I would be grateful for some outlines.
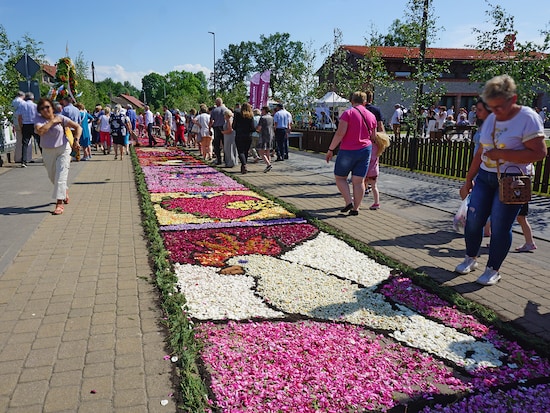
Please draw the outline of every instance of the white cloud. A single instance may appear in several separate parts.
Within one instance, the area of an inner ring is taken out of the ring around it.
[[[141,89],[141,79],[151,71],[147,72],[143,71],[131,72],[126,70],[123,66],[119,65],[113,66],[95,66],[95,81],[101,81],[110,78],[114,81],[123,83],[123,82],[127,81],[139,89]]]
[[[196,73],[201,71],[206,75],[204,76],[208,79],[212,71],[212,70],[206,67],[199,64],[182,64],[184,65],[180,65],[174,66],[173,70],[180,71],[184,71],[192,73]]]
[[[143,77],[155,71],[151,70],[147,71],[128,71],[122,66],[118,64],[114,66],[95,66],[95,77],[96,81],[100,81],[109,78],[116,82],[123,82],[128,81],[137,88],[141,90],[141,81]],[[184,71],[195,73],[201,71],[205,73],[206,78],[210,77],[211,70],[199,64],[186,64],[174,66],[171,70]],[[166,73],[156,72],[162,75]]]

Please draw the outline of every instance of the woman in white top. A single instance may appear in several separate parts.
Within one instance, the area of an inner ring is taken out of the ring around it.
[[[111,150],[111,138],[110,131],[111,131],[109,122],[111,109],[107,106],[104,110],[104,114],[99,118],[100,131],[99,129],[100,137],[100,142],[103,148],[103,154],[110,154]]]
[[[547,152],[542,121],[535,111],[528,107],[517,104],[516,84],[509,75],[501,75],[493,78],[487,82],[480,96],[492,112],[484,122],[480,132],[480,146],[473,159],[460,193],[463,199],[471,192],[465,230],[466,256],[464,261],[456,267],[455,272],[465,275],[478,267],[477,260],[483,236],[483,229],[487,219],[491,216],[491,235],[488,259],[486,269],[476,282],[482,285],[495,285],[500,279],[499,270],[509,251],[512,241],[512,226],[522,206],[521,204],[503,204],[499,198],[499,184],[497,174],[497,161],[499,171],[504,173],[507,169],[514,174],[528,174],[531,164],[544,158]]]
[[[194,118],[194,123],[198,125],[200,129],[199,133],[200,139],[200,148],[201,154],[205,160],[212,160],[212,136],[211,131],[209,127],[210,120],[210,116],[208,113],[208,107],[204,104],[200,104],[199,115]]]

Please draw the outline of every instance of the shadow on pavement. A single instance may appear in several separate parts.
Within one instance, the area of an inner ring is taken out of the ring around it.
[[[0,207],[0,215],[16,215],[35,214],[39,214],[50,213],[42,208],[48,207],[52,204],[49,203],[45,204],[27,207]]]

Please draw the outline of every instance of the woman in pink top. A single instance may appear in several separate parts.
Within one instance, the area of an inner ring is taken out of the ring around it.
[[[341,115],[338,128],[330,144],[326,157],[327,164],[332,158],[336,147],[340,146],[334,170],[336,184],[345,201],[346,205],[340,212],[344,213],[349,211],[349,215],[354,216],[358,215],[358,210],[364,196],[365,190],[364,179],[368,169],[373,140],[376,132],[377,122],[375,116],[365,108],[366,96],[365,92],[354,92],[351,98],[352,107],[347,110]],[[353,199],[347,180],[349,173],[352,175]]]

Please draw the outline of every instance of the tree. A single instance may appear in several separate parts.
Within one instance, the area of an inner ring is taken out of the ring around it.
[[[477,42],[473,47],[481,51],[481,59],[476,61],[474,70],[470,73],[470,81],[483,82],[497,75],[507,74],[514,78],[517,85],[519,102],[526,105],[536,105],[534,101],[538,93],[550,89],[550,85],[548,76],[550,67],[550,56],[546,54],[550,46],[550,31],[541,29],[542,43],[528,42],[521,43],[515,41],[518,33],[514,25],[514,17],[507,13],[503,7],[499,5],[494,6],[486,0],[489,9],[485,12],[488,18],[487,22],[493,24],[493,28],[486,31],[477,28],[473,29]],[[498,64],[495,64],[495,56],[498,60]]]
[[[41,65],[45,63],[45,56],[42,47],[42,42],[35,40],[27,34],[24,35],[22,40],[18,40],[14,42],[10,41],[4,27],[0,25],[0,106],[11,110],[10,104],[11,100],[15,95],[19,89],[19,81],[27,80],[14,68],[17,61],[26,53]],[[40,73],[37,73],[33,79],[40,79]]]
[[[188,110],[192,107],[196,107],[209,99],[206,78],[203,72],[193,73],[182,71],[170,71],[165,77],[167,95],[165,100],[165,104],[172,108],[176,108]]]
[[[216,61],[215,69],[218,89],[222,95],[227,95],[241,89],[244,82],[252,72],[254,67],[252,57],[254,46],[253,42],[242,42],[238,45],[230,44],[227,49],[222,50],[220,59]],[[246,100],[246,95],[238,100],[240,101]]]
[[[352,55],[342,48],[342,33],[339,29],[335,29],[333,43],[327,43],[321,50],[326,53],[330,54],[330,57],[320,70],[323,80],[320,85],[319,95],[321,95],[329,90],[333,90],[343,96],[349,96],[354,92],[360,90],[366,90],[379,91],[378,98],[388,89],[393,87],[393,78],[387,71],[385,64],[375,46],[368,44],[366,46],[367,53],[361,57]]]
[[[163,104],[165,98],[166,82],[165,78],[161,75],[157,73],[150,73],[142,78],[142,91],[144,92],[145,96],[146,103],[155,108],[160,108]]]
[[[450,62],[444,62],[436,60],[430,54],[428,47],[430,41],[435,39],[438,31],[436,18],[429,0],[409,0],[403,22],[396,18],[389,29],[388,34],[380,35],[374,32],[371,36],[371,44],[383,46],[394,46],[407,47],[409,51],[404,57],[404,62],[411,70],[407,81],[401,82],[393,82],[393,86],[396,87],[404,101],[414,102],[410,115],[406,118],[409,125],[413,127],[421,122],[422,107],[428,107],[439,99],[445,92],[445,88],[440,85],[439,79],[443,73],[448,73]]]
[[[273,97],[288,101],[299,94],[302,73],[305,71],[305,50],[302,42],[291,41],[288,33],[277,33],[267,37],[260,35],[260,42],[255,44],[253,55],[255,62],[254,70],[261,73],[267,70],[271,70],[271,79],[270,86]]]
[[[256,72],[271,71],[271,80],[270,84],[272,95],[278,99],[288,102],[299,97],[302,75],[306,69],[305,60],[306,54],[302,43],[291,41],[288,33],[276,33],[269,36],[262,35],[259,42],[242,42],[238,45],[229,44],[228,49],[222,50],[222,55],[215,65],[217,83],[221,96],[228,102],[241,102],[247,100],[247,81]]]

